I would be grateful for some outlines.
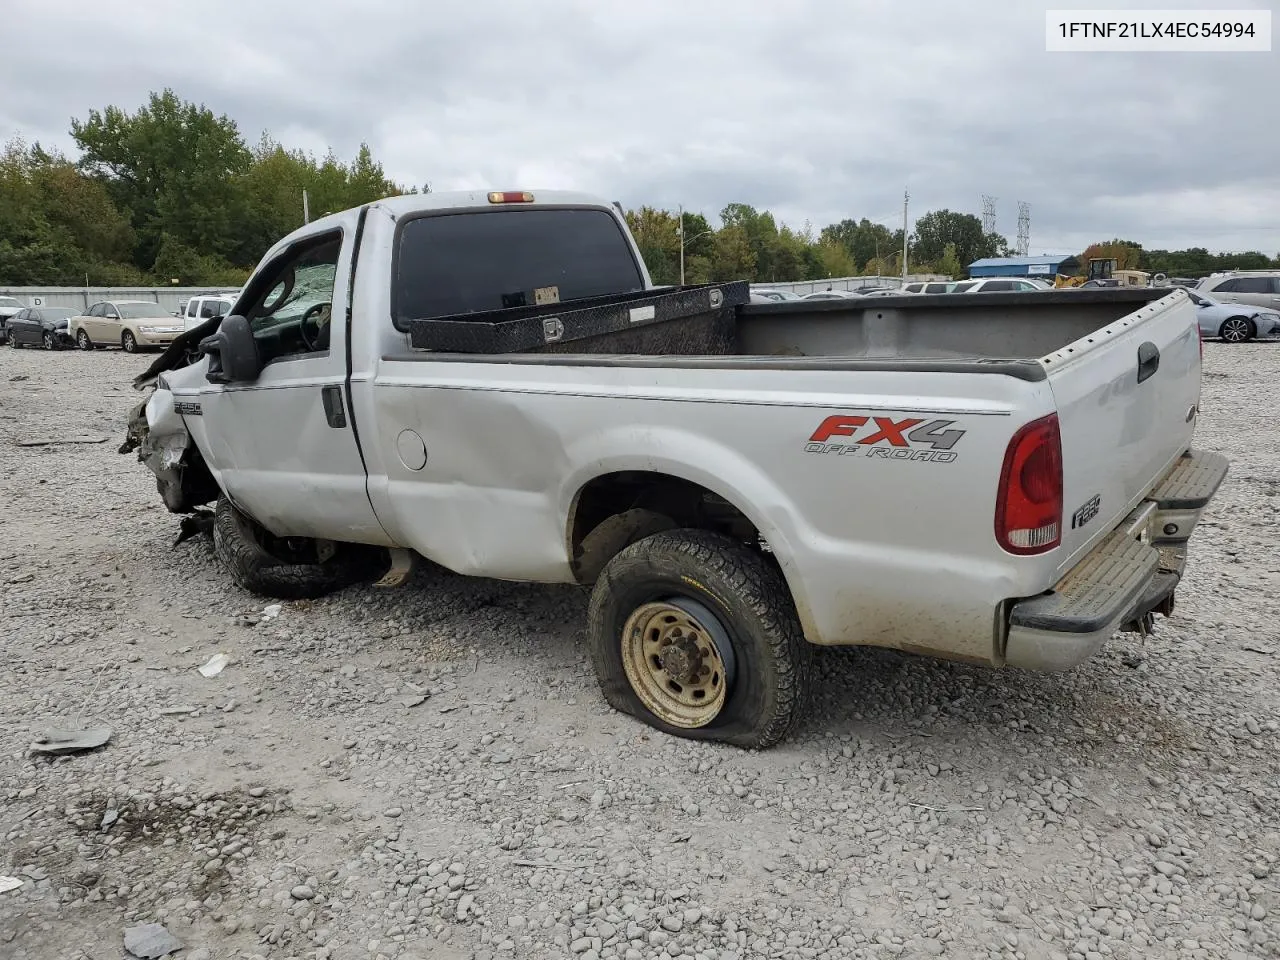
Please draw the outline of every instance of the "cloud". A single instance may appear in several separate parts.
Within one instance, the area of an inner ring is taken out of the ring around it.
[[[941,207],[979,213],[982,193],[998,196],[999,230],[1013,238],[1019,199],[1032,204],[1031,249],[1070,250],[1117,235],[1155,247],[1280,250],[1280,132],[1265,104],[1280,84],[1280,59],[1271,54],[1052,54],[1044,51],[1044,4],[945,0],[794,0],[785,4],[726,0],[540,0],[536,2],[368,0],[363,3],[226,0],[200,8],[155,0],[102,0],[79,8],[74,21],[43,0],[8,0],[5,46],[35,53],[0,62],[0,138],[18,134],[70,149],[69,120],[112,103],[131,110],[164,85],[235,118],[251,143],[265,129],[289,145],[351,158],[363,139],[396,180],[435,188],[558,187],[592,190],[629,205],[685,206],[713,217],[727,202],[748,202],[794,225],[865,216],[897,223],[904,188],[910,188],[912,215]],[[1267,7],[1258,0],[1232,0],[1222,8]],[[40,63],[39,83],[31,83],[30,60]]]

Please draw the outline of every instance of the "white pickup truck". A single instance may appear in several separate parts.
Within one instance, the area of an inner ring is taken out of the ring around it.
[[[1171,608],[1193,528],[1228,470],[1224,457],[1191,449],[1200,396],[1201,346],[1195,310],[1184,291],[1148,289],[895,297],[747,305],[746,283],[655,288],[617,206],[580,193],[479,193],[398,196],[327,217],[292,233],[269,251],[230,312],[184,335],[134,385],[155,390],[134,412],[123,452],[138,448],[171,512],[204,515],[218,555],[248,591],[280,597],[312,596],[363,580],[401,584],[415,555],[465,575],[590,586],[588,639],[607,702],[670,734],[762,748],[783,739],[807,703],[812,645],[872,645],[990,665],[1056,672],[1083,662],[1118,630],[1144,630]]]

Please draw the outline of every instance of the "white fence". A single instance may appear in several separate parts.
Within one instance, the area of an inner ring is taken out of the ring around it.
[[[854,276],[821,280],[771,283],[762,282],[751,284],[752,288],[788,291],[801,295],[828,290],[852,290],[868,286],[899,288],[903,283],[901,276]],[[948,281],[951,277],[935,274],[909,274],[906,282],[939,281]]]
[[[0,287],[0,296],[13,297],[28,305],[70,308],[82,312],[95,303],[105,300],[143,300],[159,303],[171,312],[177,312],[183,304],[193,296],[220,293],[238,294],[238,287],[151,287],[147,288],[39,287]]]

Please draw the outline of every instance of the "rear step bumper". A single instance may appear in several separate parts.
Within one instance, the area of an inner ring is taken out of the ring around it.
[[[1173,596],[1185,568],[1188,539],[1202,513],[1227,474],[1228,461],[1218,454],[1190,451],[1153,490],[1148,500],[1066,575],[1050,592],[1014,603],[1010,609],[1004,659],[1005,665],[1045,672],[1062,672],[1090,658],[1117,630],[1137,625],[1155,611],[1167,615],[1172,612]]]

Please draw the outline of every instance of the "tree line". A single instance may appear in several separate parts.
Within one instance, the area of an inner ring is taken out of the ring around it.
[[[0,284],[11,286],[57,285],[239,285],[271,244],[303,223],[303,190],[313,218],[389,196],[430,191],[429,185],[403,185],[390,179],[364,143],[353,160],[344,163],[331,152],[322,159],[279,143],[266,133],[250,145],[231,118],[180,98],[168,88],[131,113],[114,106],[71,121],[70,133],[80,153],[77,159],[15,137],[0,150]],[[900,274],[904,232],[864,218],[842,220],[816,230],[808,221],[796,229],[747,204],[731,203],[720,210],[716,226],[702,213],[670,211],[646,206],[625,213],[655,283],[679,283],[682,239],[685,282],[746,279],[758,282],[817,281],[834,277]],[[972,260],[1011,253],[1005,237],[985,231],[978,216],[944,209],[919,216],[907,238],[909,270],[961,278]],[[1174,276],[1200,276],[1219,269],[1280,267],[1280,260],[1256,251],[1214,254],[1201,247],[1182,251],[1146,250],[1136,243],[1119,239],[1091,245],[1080,258],[1115,256],[1121,268],[1145,269]]]

